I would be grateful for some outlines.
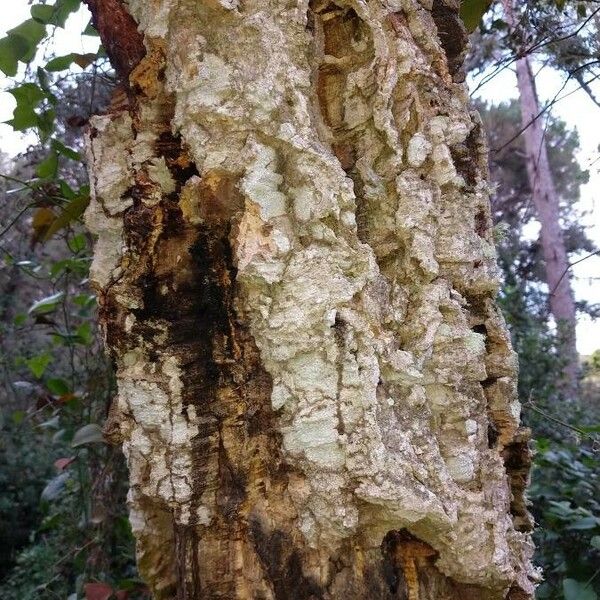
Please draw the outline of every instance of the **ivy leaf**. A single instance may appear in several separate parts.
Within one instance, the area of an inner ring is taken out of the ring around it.
[[[72,64],[73,60],[73,54],[67,54],[69,55],[59,56],[52,59],[45,65],[45,70],[52,72],[61,71],[67,69]]]
[[[590,586],[573,579],[563,579],[562,583],[564,596],[565,600],[597,600],[597,594]]]
[[[58,166],[58,155],[56,151],[51,151],[49,155],[40,163],[38,165],[36,169],[36,173],[38,177],[46,179],[49,178],[55,178],[57,172]]]
[[[29,314],[45,314],[54,311],[62,300],[64,296],[64,292],[57,292],[38,301],[33,304],[29,309]]]
[[[80,0],[58,0],[54,6],[54,13],[51,22],[54,25],[63,28],[69,15],[79,9],[81,3]]]
[[[40,102],[46,98],[46,94],[40,87],[33,83],[26,83],[11,89],[7,91],[15,98],[17,105],[13,112],[13,119],[7,122],[17,131],[21,131],[37,125],[38,121],[38,116],[35,111]]]
[[[61,193],[65,199],[71,200],[77,196],[76,192],[68,185],[68,183],[61,179],[60,181],[59,179],[59,184]]]
[[[67,383],[64,379],[58,378],[51,378],[46,381],[46,386],[50,392],[54,395],[58,396],[62,396],[69,393],[70,389]]]
[[[473,32],[478,26],[483,16],[488,9],[491,3],[491,0],[462,0],[460,7],[460,16],[466,28],[469,33]]]
[[[48,228],[44,237],[44,241],[47,241],[53,235],[62,229],[66,227],[73,221],[81,216],[89,204],[89,196],[78,196],[67,204],[61,213]]]
[[[45,25],[33,19],[29,19],[7,32],[7,36],[13,45],[17,59],[23,62],[30,62],[34,57],[36,53],[38,44],[45,37],[46,33]]]
[[[68,69],[72,63],[77,64],[80,68],[84,69],[91,64],[92,64],[97,57],[97,55],[93,53],[79,54],[81,53],[70,53],[70,54],[53,58],[46,64],[45,69],[48,71],[60,71]]]
[[[30,11],[32,18],[39,22],[43,24],[49,24],[54,13],[54,6],[38,4],[31,7]]]
[[[41,137],[43,141],[47,140],[54,131],[54,126],[55,118],[56,114],[54,109],[50,109],[40,113],[37,117],[37,126]]]
[[[40,87],[33,83],[26,83],[8,90],[15,99],[18,104],[28,104],[36,107],[46,96],[45,92]]]
[[[52,356],[46,353],[31,358],[26,360],[26,364],[29,369],[34,376],[38,379],[42,377],[47,367],[52,360]]]
[[[73,160],[77,161],[81,161],[81,155],[75,150],[67,146],[58,140],[54,139],[51,143],[53,149],[64,156]]]
[[[85,445],[95,443],[105,443],[101,428],[96,424],[91,423],[84,426],[77,430],[73,438],[71,445],[74,448]]]
[[[18,53],[13,42],[10,37],[5,37],[0,40],[0,70],[7,76],[12,77],[17,74],[18,66]]]
[[[99,37],[98,31],[97,31],[93,25],[91,19],[83,31],[82,34],[83,35],[94,37]]]

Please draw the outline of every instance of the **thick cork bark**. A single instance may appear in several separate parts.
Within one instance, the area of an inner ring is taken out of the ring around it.
[[[111,43],[129,83],[109,114],[93,118],[88,143],[93,199],[87,214],[88,227],[98,235],[91,275],[99,293],[106,344],[115,362],[120,390],[105,431],[123,444],[130,468],[130,508],[140,570],[157,599],[332,599],[487,600],[532,598],[530,522],[523,497],[529,465],[526,431],[521,430],[515,389],[516,359],[495,300],[498,283],[489,212],[486,152],[477,115],[470,112],[460,69],[466,36],[454,1],[379,0],[299,1],[285,0],[129,0],[128,9],[143,36],[145,56],[131,71],[129,58],[141,49]]]

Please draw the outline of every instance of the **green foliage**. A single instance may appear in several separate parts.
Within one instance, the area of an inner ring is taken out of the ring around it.
[[[11,445],[0,445],[0,539],[6,554],[3,566],[12,567],[0,584],[0,597],[12,600],[27,598],[83,598],[86,583],[99,581],[115,590],[131,588],[130,599],[144,593],[137,579],[133,557],[133,539],[129,528],[124,501],[127,485],[121,452],[106,445],[99,425],[105,417],[107,404],[114,390],[111,372],[99,351],[100,342],[95,323],[95,302],[87,287],[87,271],[90,249],[84,234],[66,229],[54,252],[55,258],[46,262],[21,261],[24,277],[32,277],[35,285],[45,289],[50,285],[53,292],[32,303],[24,319],[3,320],[4,342],[14,347],[13,337],[42,327],[53,340],[31,356],[3,355],[3,364],[17,381],[12,384],[22,392],[17,398],[19,408],[10,412],[3,408],[4,432]],[[26,348],[37,347],[33,338]]]
[[[30,423],[22,421],[26,413],[14,411],[13,415],[7,415],[0,429],[0,581],[17,557],[17,551],[28,543],[31,531],[36,528],[41,518],[40,494],[52,472],[51,462],[47,461],[40,461],[38,456],[49,452],[51,443],[45,438],[38,440],[34,451],[22,452],[22,441],[24,437],[32,439],[35,432]]]
[[[491,0],[462,0],[460,4],[460,16],[468,32],[471,32],[475,30],[481,21],[484,14],[488,9],[491,3]]]
[[[114,388],[113,374],[104,356],[96,323],[96,301],[87,284],[92,241],[79,223],[90,198],[81,156],[81,129],[75,135],[68,119],[85,120],[107,93],[108,72],[100,82],[92,75],[84,75],[74,87],[71,68],[87,69],[93,64],[95,74],[107,61],[96,54],[72,52],[62,57],[51,57],[38,67],[27,69],[10,91],[17,104],[9,124],[17,131],[36,130],[40,143],[9,173],[2,174],[12,187],[0,207],[3,217],[0,278],[11,275],[1,283],[8,293],[0,298],[0,356],[5,390],[0,393],[0,554],[0,598],[11,600],[58,598],[81,599],[94,584],[115,591],[128,589],[130,599],[145,597],[144,586],[138,581],[133,556],[133,541],[125,508],[126,474],[121,452],[106,445],[101,429]],[[0,39],[0,69],[10,77],[20,73],[19,64],[33,61],[39,47],[54,27],[63,27],[69,15],[80,6],[80,0],[56,0],[53,4],[38,2],[31,7],[31,18]]]
[[[544,565],[545,581],[538,591],[538,598],[554,600],[596,598],[600,591],[599,571],[600,559],[600,550],[596,541],[600,531],[600,463],[598,454],[588,447],[564,441],[559,444],[540,437],[535,444],[537,453],[530,492],[530,496],[534,499],[532,509],[538,526],[535,535],[538,563]]]

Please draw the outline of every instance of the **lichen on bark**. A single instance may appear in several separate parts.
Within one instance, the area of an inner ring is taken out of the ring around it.
[[[477,114],[471,113],[459,66],[466,39],[454,0],[219,1],[129,0],[128,7],[144,36],[146,55],[129,76],[129,109],[94,118],[88,144],[93,200],[86,218],[98,238],[91,276],[98,288],[107,346],[115,361],[120,390],[107,430],[123,443],[130,467],[130,505],[141,571],[157,598],[479,598],[529,598],[533,590],[529,517],[522,497],[528,470],[527,435],[519,426],[515,356],[494,298],[499,286],[490,226],[485,147]]]

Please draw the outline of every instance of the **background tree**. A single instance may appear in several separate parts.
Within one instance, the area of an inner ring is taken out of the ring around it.
[[[477,104],[488,136],[491,178],[495,186],[492,201],[493,218],[497,228],[499,259],[504,275],[503,295],[505,300],[502,305],[509,324],[513,326],[513,341],[521,359],[520,395],[524,400],[541,381],[549,388],[541,395],[546,397],[559,391],[558,380],[547,377],[549,360],[558,362],[559,372],[565,366],[559,345],[554,340],[550,345],[542,344],[534,356],[531,335],[541,327],[548,335],[548,342],[552,338],[549,327],[550,307],[547,294],[542,285],[545,281],[544,261],[539,240],[531,233],[538,219],[531,198],[531,187],[526,168],[526,155],[523,136],[518,135],[522,128],[519,102],[513,101],[499,105]],[[581,224],[577,208],[580,186],[588,181],[588,173],[579,166],[576,155],[579,145],[577,132],[567,130],[565,122],[550,117],[546,125],[545,136],[549,162],[560,203],[559,219],[563,225],[564,239],[567,253],[592,252],[594,247]],[[597,307],[579,303],[579,309],[595,316]]]
[[[529,58],[523,47],[519,47],[516,68],[526,162],[532,202],[535,207],[540,225],[540,240],[549,294],[550,308],[555,319],[560,341],[561,353],[564,364],[564,381],[562,385],[566,396],[572,400],[578,395],[579,361],[576,343],[576,315],[574,295],[570,284],[569,261],[560,220],[560,204],[548,158],[543,123],[540,118],[541,111]],[[505,19],[513,31],[519,27],[518,7],[510,0],[503,0]]]
[[[480,106],[491,150],[491,175],[494,182],[493,212],[498,238],[499,261],[505,275],[500,302],[510,328],[520,365],[519,388],[525,406],[524,421],[532,427],[536,442],[536,455],[530,492],[535,520],[536,563],[543,566],[545,582],[536,590],[536,597],[556,600],[595,599],[598,593],[597,565],[599,556],[598,458],[594,448],[597,444],[598,402],[598,384],[588,375],[579,394],[567,410],[557,395],[557,376],[564,366],[554,330],[550,325],[547,295],[540,286],[544,276],[539,244],[531,232],[535,218],[527,175],[519,105],[514,102],[509,105]],[[592,60],[582,69],[568,68],[555,58],[563,45],[577,46],[582,66],[594,51],[594,25],[589,19],[596,7],[589,3],[579,3],[579,12],[574,11],[575,3],[566,3],[561,11],[553,2],[524,4],[518,37],[512,38],[499,10],[493,13],[476,32],[469,63],[479,82],[486,82],[502,70],[514,64],[516,51],[524,48],[549,66],[563,71],[565,84],[574,77],[581,85],[594,77]],[[577,135],[550,116],[552,101],[541,106],[539,119],[544,121],[548,157],[560,203],[560,216],[568,253],[595,252],[581,226],[576,206],[580,185],[588,178],[576,162]],[[578,310],[596,315],[596,307],[578,303]],[[562,87],[553,100],[561,98]],[[552,25],[545,22],[552,16]]]

